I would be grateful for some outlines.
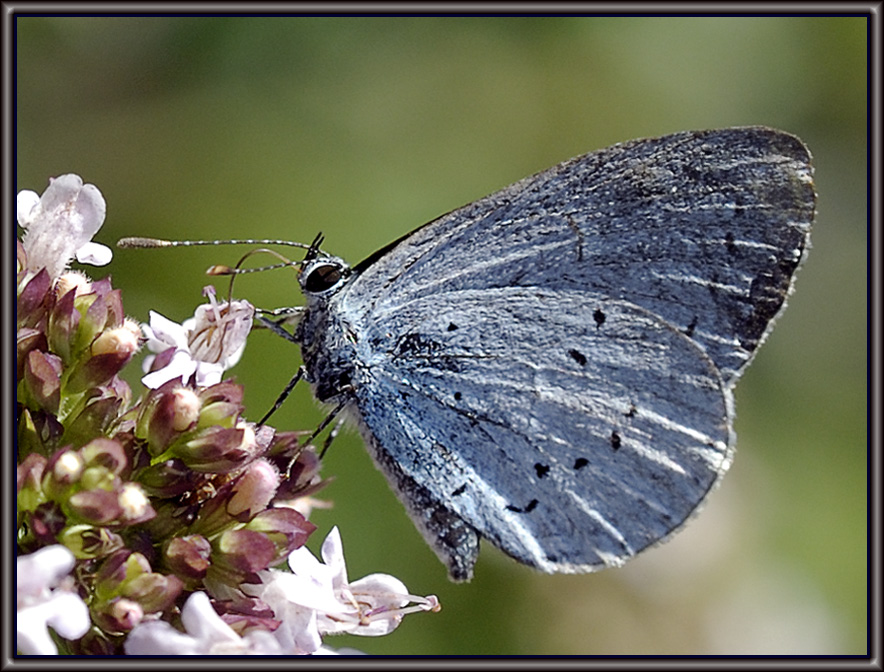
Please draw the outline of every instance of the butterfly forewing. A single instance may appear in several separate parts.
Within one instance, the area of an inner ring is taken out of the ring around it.
[[[588,291],[640,305],[696,340],[730,382],[747,363],[791,289],[793,274],[806,250],[815,202],[809,154],[795,137],[763,127],[680,133],[656,139],[634,141],[572,159],[435,220],[414,232],[368,266],[353,284],[351,302],[380,312],[413,299],[450,290],[516,286]]]

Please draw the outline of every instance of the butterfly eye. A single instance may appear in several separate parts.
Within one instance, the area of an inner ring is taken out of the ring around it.
[[[302,286],[304,291],[312,293],[322,293],[332,288],[340,282],[344,276],[344,269],[343,265],[327,262],[321,262],[308,269],[302,281]]]

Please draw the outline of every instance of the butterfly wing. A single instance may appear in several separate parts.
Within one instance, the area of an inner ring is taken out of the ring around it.
[[[693,339],[708,353],[727,383],[733,383],[765,337],[792,287],[793,275],[807,249],[815,202],[809,151],[796,137],[768,128],[752,127],[684,133],[625,143],[569,160],[428,223],[356,267],[361,276],[348,288],[350,305],[369,306],[380,314],[410,300],[453,290],[520,286],[593,292],[644,307]]]
[[[414,299],[360,332],[356,359],[368,365],[358,367],[353,383],[360,422],[376,460],[455,579],[469,578],[477,549],[476,532],[521,562],[546,571],[584,571],[619,564],[682,525],[730,463],[732,447],[730,394],[713,363],[692,340],[640,307],[580,292],[519,287],[466,290]]]

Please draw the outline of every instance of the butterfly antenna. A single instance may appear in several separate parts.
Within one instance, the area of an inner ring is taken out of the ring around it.
[[[239,245],[275,245],[295,247],[309,251],[313,246],[298,242],[274,239],[237,239],[215,240],[172,240],[144,237],[125,237],[117,241],[117,247],[124,249],[145,249],[171,247],[204,246]]]

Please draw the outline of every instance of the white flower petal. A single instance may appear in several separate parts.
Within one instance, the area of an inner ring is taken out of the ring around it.
[[[21,190],[17,196],[17,220],[19,225],[23,228],[27,228],[32,221],[34,208],[39,204],[40,197],[36,192],[29,190]]]
[[[153,352],[161,352],[171,347],[187,350],[187,333],[184,326],[173,321],[152,310],[149,312],[150,318],[150,324],[141,326],[148,340],[148,348]]]
[[[47,611],[38,605],[18,611],[16,618],[16,627],[17,631],[16,644],[18,651],[26,655],[57,655],[58,650],[47,629]]]
[[[66,639],[73,640],[78,639],[87,633],[91,625],[88,607],[79,596],[73,593],[61,590],[55,590],[50,601],[55,611],[47,619],[47,624],[51,627],[60,635]]]
[[[387,574],[375,573],[366,576],[350,584],[350,588],[354,595],[375,597],[378,602],[386,604],[396,608],[403,607],[411,601],[411,596],[403,582],[397,578]]]
[[[222,364],[212,363],[208,362],[196,361],[195,364],[196,380],[196,384],[201,387],[208,387],[221,382],[225,368]]]
[[[201,653],[199,642],[194,638],[179,631],[169,624],[163,621],[141,622],[132,630],[124,643],[124,650],[127,655],[147,656],[166,655],[196,655]]]
[[[69,549],[62,545],[57,544],[42,548],[31,554],[17,558],[17,592],[20,603],[26,598],[38,598],[47,596],[49,589],[55,585],[60,579],[69,574],[75,563],[75,558]]]
[[[177,351],[173,356],[168,365],[160,370],[149,373],[142,377],[142,382],[147,388],[156,389],[168,381],[180,376],[184,382],[196,371],[196,363],[192,360],[187,352]]]
[[[332,573],[334,587],[338,590],[343,589],[347,584],[347,580],[346,565],[343,553],[342,542],[339,529],[335,525],[330,531],[323,543],[321,547],[321,555],[326,565]]]
[[[98,266],[103,266],[108,264],[112,259],[113,254],[110,248],[101,244],[92,242],[88,242],[76,251],[76,258],[78,262]]]
[[[188,634],[200,640],[218,643],[224,641],[237,642],[241,639],[232,628],[224,622],[211,605],[209,597],[203,592],[195,592],[190,596],[182,609],[181,620]]]
[[[78,639],[87,632],[91,624],[88,609],[82,599],[74,593],[61,588],[52,588],[70,573],[74,565],[74,555],[62,545],[52,545],[39,550],[34,553],[17,558],[17,649],[23,653],[34,655],[57,655],[57,648],[47,629],[51,627],[62,637],[69,639]]]

